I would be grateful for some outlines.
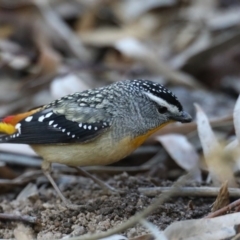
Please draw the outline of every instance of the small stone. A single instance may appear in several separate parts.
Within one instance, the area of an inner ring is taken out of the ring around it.
[[[55,222],[54,223],[55,227],[59,227],[61,223],[57,221]]]
[[[127,237],[135,237],[137,233],[136,228],[131,228],[127,234]]]
[[[74,230],[71,234],[71,236],[74,236],[72,237],[76,236],[80,236],[88,232],[86,230],[83,226],[78,226],[74,225],[76,226]]]

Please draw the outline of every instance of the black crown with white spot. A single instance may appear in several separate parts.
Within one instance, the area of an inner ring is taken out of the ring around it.
[[[156,96],[157,97],[161,98],[171,104],[174,105],[181,111],[183,110],[183,108],[181,104],[178,100],[176,96],[169,90],[162,85],[158,83],[153,82],[148,80],[142,80],[136,79],[138,80],[132,80],[131,83],[134,87],[137,87],[137,89],[147,92],[148,92]]]

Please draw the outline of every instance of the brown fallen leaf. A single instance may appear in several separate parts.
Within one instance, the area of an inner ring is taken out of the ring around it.
[[[213,212],[214,212],[219,209],[228,205],[230,201],[229,199],[228,182],[226,181],[227,182],[223,183],[219,191],[219,193],[214,203],[213,202],[213,206],[211,210]]]

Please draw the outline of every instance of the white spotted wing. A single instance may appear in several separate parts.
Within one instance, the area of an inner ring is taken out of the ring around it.
[[[110,127],[110,123],[105,121],[100,120],[96,122],[80,122],[68,120],[65,116],[54,112],[52,108],[48,108],[41,111],[35,113],[19,122],[16,126],[16,133],[10,135],[6,135],[0,138],[0,142],[18,143],[33,144],[40,144],[63,143],[86,142],[94,139],[103,133],[106,129]]]

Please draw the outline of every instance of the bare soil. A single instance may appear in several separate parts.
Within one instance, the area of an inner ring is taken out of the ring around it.
[[[170,186],[172,182],[148,177],[143,174],[139,175],[131,176],[126,173],[123,173],[112,177],[108,177],[107,182],[112,186],[125,192],[118,194],[107,194],[89,179],[79,176],[58,176],[58,183],[65,196],[75,204],[86,205],[86,207],[80,210],[69,210],[64,207],[55,192],[46,180],[41,176],[37,181],[37,192],[25,199],[17,200],[16,199],[21,189],[14,189],[14,191],[0,196],[0,212],[34,216],[38,218],[39,224],[25,224],[32,228],[36,239],[46,239],[61,238],[67,235],[78,236],[88,232],[104,231],[125,221],[137,212],[148,206],[154,199],[143,195],[138,192],[138,187],[148,187],[159,186]],[[178,221],[186,219],[195,219],[200,218],[209,213],[211,205],[215,199],[209,198],[185,198],[180,197],[173,198],[160,206],[158,210],[148,217],[148,220],[156,225],[163,230],[174,221]],[[0,221],[0,238],[8,239],[14,237],[13,232],[17,225],[17,222],[11,221]],[[122,233],[128,237],[135,237],[147,233],[146,229],[140,225],[138,225]]]

